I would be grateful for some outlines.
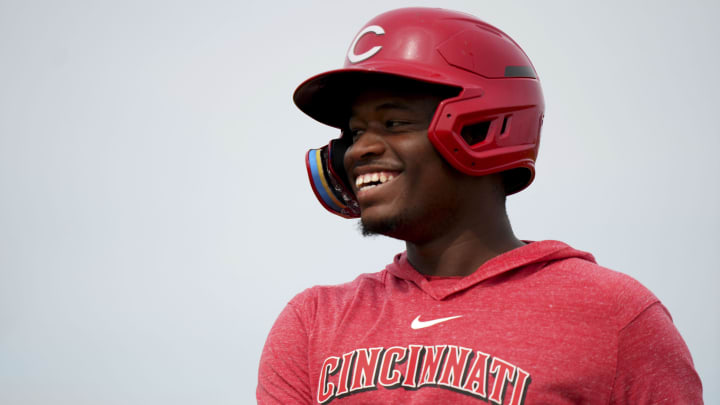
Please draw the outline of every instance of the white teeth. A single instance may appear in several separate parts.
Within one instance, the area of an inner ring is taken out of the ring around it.
[[[394,176],[385,172],[376,172],[372,173],[369,173],[358,176],[355,181],[355,184],[358,189],[364,189],[376,186],[387,182],[393,179]],[[379,183],[381,184],[374,184]]]

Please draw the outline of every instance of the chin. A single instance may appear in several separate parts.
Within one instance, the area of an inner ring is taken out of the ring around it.
[[[363,236],[382,235],[412,243],[421,243],[435,237],[453,223],[453,209],[448,207],[438,207],[428,212],[404,209],[381,213],[371,209],[367,209],[361,214],[360,227]]]
[[[390,236],[395,231],[396,227],[395,223],[387,222],[372,222],[366,221],[361,219],[360,224],[361,231],[363,236],[368,236],[383,235]]]
[[[367,236],[382,235],[398,239],[405,240],[411,239],[412,230],[407,226],[412,223],[406,211],[390,213],[383,215],[373,215],[370,213],[365,213],[365,215],[361,215],[360,226],[363,236]]]
[[[360,222],[360,226],[363,236],[383,235],[397,238],[398,229],[402,228],[403,219],[399,216],[388,216],[377,218],[362,216]]]

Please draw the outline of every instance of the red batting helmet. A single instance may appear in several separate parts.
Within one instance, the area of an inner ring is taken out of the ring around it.
[[[537,155],[544,108],[542,90],[534,68],[523,50],[507,35],[498,29],[470,15],[442,9],[418,8],[405,8],[384,13],[374,18],[363,27],[351,43],[342,69],[322,73],[303,82],[294,92],[294,101],[301,110],[318,121],[343,130],[348,125],[350,104],[355,91],[370,81],[381,78],[398,77],[457,89],[455,95],[445,99],[439,104],[428,130],[428,137],[440,154],[457,170],[475,177],[504,171],[507,195],[527,188],[534,178],[534,163]],[[358,217],[360,212],[343,166],[343,156],[351,140],[342,135],[320,149],[311,149],[306,155],[306,163],[311,184],[318,199],[329,211],[347,218]]]

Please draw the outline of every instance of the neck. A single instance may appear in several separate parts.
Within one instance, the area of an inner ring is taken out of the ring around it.
[[[434,238],[420,242],[406,242],[407,253],[409,262],[422,274],[437,276],[466,276],[471,274],[485,262],[505,252],[524,245],[524,243],[516,238],[513,232],[503,206],[502,213],[495,213],[473,223],[465,223],[461,229],[450,229]]]

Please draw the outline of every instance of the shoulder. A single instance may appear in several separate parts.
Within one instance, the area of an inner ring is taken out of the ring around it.
[[[385,271],[361,275],[351,282],[329,286],[314,286],[299,293],[290,300],[278,316],[270,331],[267,342],[296,342],[305,341],[317,329],[332,328],[333,323],[344,316],[345,310],[349,305],[356,305],[358,294],[367,294],[366,291],[378,290],[378,286],[382,287]]]
[[[536,275],[538,283],[544,286],[542,289],[557,297],[566,297],[566,304],[574,306],[576,311],[587,311],[587,315],[607,316],[615,321],[618,330],[623,328],[652,304],[659,302],[658,298],[648,289],[638,281],[629,275],[604,267],[592,261],[572,257],[547,263]]]
[[[328,312],[336,312],[355,301],[360,297],[367,295],[375,295],[383,291],[389,273],[385,270],[379,272],[362,274],[350,282],[334,285],[322,285],[314,286],[303,291],[296,295],[288,304],[288,308],[291,308],[303,317],[307,323],[314,323],[314,317],[319,311]]]
[[[297,304],[303,303],[305,304],[310,301],[321,299],[342,299],[348,296],[356,294],[360,290],[381,287],[385,282],[388,272],[384,270],[376,273],[367,273],[361,274],[353,280],[348,282],[334,285],[318,285],[308,288],[295,296],[291,302]]]
[[[607,268],[592,261],[572,257],[566,259],[550,262],[544,267],[543,271],[557,277],[562,277],[566,279],[570,282],[582,282],[589,287],[591,287],[609,292],[614,291],[625,291],[635,293],[649,293],[649,290],[634,278],[622,272]]]

